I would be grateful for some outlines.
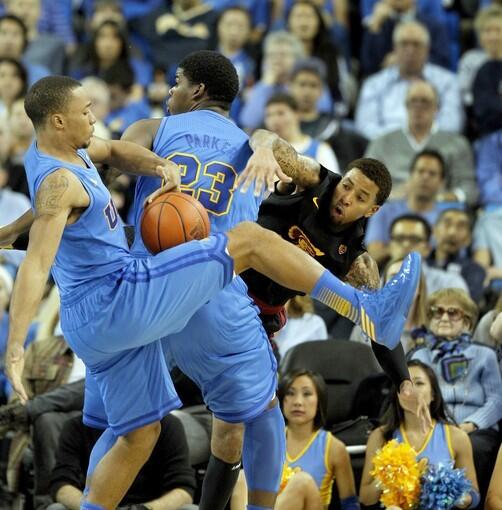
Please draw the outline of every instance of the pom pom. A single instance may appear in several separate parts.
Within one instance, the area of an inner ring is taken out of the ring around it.
[[[471,489],[471,484],[470,479],[466,478],[464,469],[455,469],[451,463],[445,463],[447,464],[429,465],[422,477],[422,489],[420,497],[420,510],[449,510],[454,507],[456,501]]]
[[[283,467],[282,475],[279,490],[279,494],[283,491],[289,481],[294,475],[297,471],[292,468],[286,463],[285,463]]]
[[[415,509],[419,501],[420,489],[420,478],[423,473],[425,468],[425,463],[416,461],[416,452],[412,447],[405,443],[399,443],[395,440],[391,440],[379,450],[373,459],[373,463],[374,467],[370,474],[374,477],[382,490],[380,501],[385,507],[393,506],[397,506],[404,510],[410,510]]]

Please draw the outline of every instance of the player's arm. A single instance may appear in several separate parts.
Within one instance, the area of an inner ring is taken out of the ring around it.
[[[8,247],[14,244],[14,243],[18,238],[21,235],[29,231],[34,220],[34,215],[32,210],[28,209],[24,214],[11,223],[7,225],[0,227],[0,247]]]
[[[315,186],[320,183],[320,164],[312,159],[298,154],[290,144],[275,134],[266,130],[261,129],[254,132],[249,142],[254,154],[249,160],[245,169],[239,177],[237,185],[244,191],[254,182],[256,194],[260,194],[265,184],[269,191],[274,191],[275,182],[278,178],[282,182],[288,183],[292,182],[303,189]]]
[[[179,173],[177,165],[160,157],[148,149],[138,144],[123,140],[105,140],[94,136],[88,149],[88,153],[91,159],[96,163],[105,163],[125,173],[137,175],[159,177],[168,182],[174,183],[174,187],[178,185],[179,177]]]
[[[24,351],[23,346],[30,325],[40,304],[50,268],[56,255],[67,220],[73,209],[86,207],[89,203],[89,197],[76,177],[69,170],[60,169],[47,176],[42,183],[37,193],[35,205],[35,217],[30,230],[30,237],[26,256],[19,269],[15,283],[10,308],[10,324],[6,356],[5,355],[6,372],[13,387],[23,400],[28,399],[21,381],[24,363]]]

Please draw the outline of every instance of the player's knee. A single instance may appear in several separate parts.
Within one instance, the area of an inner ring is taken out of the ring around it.
[[[225,426],[219,427],[213,427],[211,442],[211,448],[213,455],[226,462],[236,462],[242,457],[242,451],[244,431],[244,426],[241,424],[225,424]]]
[[[160,421],[154,422],[134,430],[124,435],[123,440],[132,448],[137,448],[144,451],[153,450],[154,447],[160,435],[161,429]]]

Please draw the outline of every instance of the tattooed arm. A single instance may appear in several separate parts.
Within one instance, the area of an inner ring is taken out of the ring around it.
[[[21,380],[24,363],[23,358],[23,345],[30,325],[36,313],[42,297],[49,271],[58,249],[65,226],[73,211],[89,206],[89,198],[79,180],[68,170],[60,169],[47,176],[41,184],[36,196],[35,207],[35,217],[31,227],[28,247],[26,256],[18,272],[14,287],[10,308],[10,324],[7,349],[5,358],[6,366],[6,371],[15,391],[26,401],[26,395]]]
[[[345,282],[356,288],[375,290],[380,287],[380,278],[377,264],[369,254],[365,252],[356,258],[353,262],[349,270],[344,279]]]
[[[239,177],[237,184],[244,192],[253,182],[258,195],[265,184],[269,191],[273,191],[275,182],[279,179],[283,182],[292,183],[303,188],[313,187],[320,182],[320,164],[314,160],[305,156],[299,155],[291,145],[274,133],[261,129],[254,132],[249,142],[250,146],[254,153],[248,162],[245,169]]]

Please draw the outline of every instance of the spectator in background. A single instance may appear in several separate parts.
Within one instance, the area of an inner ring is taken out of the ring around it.
[[[392,260],[403,258],[412,251],[418,251],[422,256],[422,269],[426,282],[427,291],[429,295],[438,290],[445,288],[458,288],[468,293],[468,288],[463,278],[458,274],[451,272],[447,272],[442,269],[429,266],[426,261],[431,249],[430,243],[431,233],[431,228],[429,224],[423,217],[417,215],[410,214],[397,217],[391,225],[390,230],[391,240],[389,244],[389,253]]]
[[[404,327],[401,337],[401,341],[405,354],[416,346],[414,335],[416,330],[423,327],[426,322],[427,316],[427,288],[424,274],[422,270],[420,279],[414,299],[409,311],[407,321]],[[382,278],[384,285],[394,276],[398,273],[403,259],[391,260],[385,267],[382,273]],[[357,324],[353,329],[350,337],[350,341],[367,342],[367,337],[362,330]]]
[[[462,276],[468,287],[471,298],[478,303],[482,301],[484,293],[484,283],[486,275],[485,269],[472,259],[469,248],[472,240],[472,220],[469,214],[465,211],[457,209],[445,209],[440,214],[433,229],[435,244],[427,259],[428,266],[439,268]]]
[[[355,118],[356,127],[366,138],[373,139],[395,129],[403,128],[406,124],[405,98],[410,82],[419,79],[424,79],[431,83],[437,91],[439,100],[439,110],[437,116],[437,123],[440,130],[458,132],[462,130],[464,121],[463,108],[456,76],[448,70],[427,62],[430,48],[430,37],[424,25],[414,21],[400,23],[393,32],[393,40],[396,57],[396,64],[373,75],[364,81],[359,98]]]
[[[502,23],[500,20],[491,29],[494,39],[493,46],[497,45],[497,50],[490,51],[488,60],[480,66],[475,76],[472,88],[473,103],[472,110],[474,123],[474,127],[479,136],[484,136],[498,130],[502,129],[502,29]]]
[[[63,74],[65,59],[65,43],[59,36],[49,33],[40,33],[38,28],[40,20],[42,8],[41,4],[42,0],[6,0],[7,12],[14,15],[23,20],[26,26],[28,43],[24,53],[24,59],[28,62],[42,66],[50,70],[51,74]]]
[[[233,119],[238,120],[242,103],[242,93],[247,87],[251,86],[254,81],[255,62],[247,50],[246,47],[250,39],[251,31],[251,18],[249,12],[244,8],[240,6],[234,6],[226,9],[221,13],[217,23],[217,50],[229,59],[236,69],[239,79],[239,95],[233,102],[230,114]]]
[[[18,99],[24,97],[27,91],[27,74],[26,70],[21,62],[15,59],[8,57],[0,57],[0,116],[4,118],[8,117],[10,113],[10,109],[13,103]]]
[[[306,56],[319,58],[326,67],[326,80],[334,105],[337,116],[347,116],[352,96],[350,75],[345,61],[340,55],[335,45],[331,42],[327,28],[320,9],[317,5],[309,0],[297,0],[292,5],[287,17],[287,25],[289,32],[296,36],[301,42]]]
[[[329,170],[335,172],[339,173],[338,163],[335,155],[329,145],[302,133],[300,126],[300,121],[298,115],[298,107],[295,100],[288,94],[280,93],[271,97],[266,104],[265,113],[265,126],[268,130],[277,134],[292,145],[298,153],[308,156],[314,159]]]
[[[475,467],[479,482],[482,499],[486,492],[494,464],[499,440],[497,424],[502,417],[502,380],[495,352],[489,346],[472,343],[472,334],[477,320],[478,308],[465,292],[458,289],[445,288],[428,296],[428,322],[423,345],[410,353],[410,358],[419,360],[431,366],[437,376],[443,397],[459,427],[469,434],[473,447]]]
[[[232,6],[222,11],[217,23],[217,32],[218,44],[216,49],[230,60],[236,69],[239,79],[240,91],[251,85],[254,77],[255,63],[246,50],[246,45],[248,44],[251,30],[251,19],[249,14],[244,7],[236,6]]]
[[[502,59],[502,5],[492,4],[479,11],[476,17],[475,24],[476,32],[480,47],[465,52],[459,62],[458,76],[463,99],[465,104],[469,106],[473,104],[472,86],[476,75],[480,67],[488,60],[498,59]]]
[[[193,470],[190,466],[187,440],[181,423],[174,415],[168,415],[160,421],[161,431],[151,455],[140,471],[121,503],[121,507],[134,508],[153,508],[179,510],[192,502],[196,484]],[[48,506],[50,510],[79,510],[85,484],[87,469],[92,448],[104,431],[88,427],[82,423],[82,415],[71,418],[64,424],[56,454],[56,463],[52,473],[50,489],[53,500],[60,504]]]
[[[144,90],[152,80],[152,68],[150,64],[139,58],[131,56],[130,43],[126,32],[116,21],[106,20],[93,32],[91,40],[88,45],[83,46],[81,51],[76,54],[70,66],[70,74],[77,79],[81,79],[87,76],[95,76],[103,78],[105,73],[114,66],[132,67],[134,74],[134,88],[132,92],[135,98],[139,100],[143,95]]]
[[[473,340],[490,346],[495,350],[502,375],[502,331],[499,331],[502,324],[502,292],[501,292],[494,308],[486,313],[480,320],[473,335]]]
[[[283,358],[287,351],[296,345],[304,342],[316,340],[328,340],[328,334],[326,325],[321,317],[314,313],[314,306],[311,298],[307,296],[296,296],[287,302],[285,306],[286,309],[287,321],[284,327],[272,337],[278,348],[280,357]]]
[[[111,139],[111,134],[104,122],[110,112],[110,92],[106,83],[102,80],[96,77],[86,77],[81,82],[87,93],[89,98],[92,102],[92,112],[97,121],[94,125],[94,135],[106,139]]]
[[[4,364],[3,360],[6,348],[9,325],[9,319],[8,308],[13,287],[13,277],[4,266],[0,265],[0,402],[5,403],[11,394],[11,388],[5,375],[3,369]],[[33,325],[30,329],[25,342],[25,347],[35,338],[36,330],[36,326]]]
[[[437,198],[445,183],[445,163],[442,157],[437,151],[429,150],[424,150],[415,155],[410,166],[410,172],[406,188],[406,199],[389,201],[381,207],[379,211],[369,220],[366,232],[365,242],[368,247],[368,252],[379,264],[383,263],[388,256],[388,247],[391,223],[398,217],[405,214],[413,213],[422,216],[431,225],[435,223],[441,209],[438,203]]]
[[[150,117],[150,111],[149,106],[145,98],[138,100],[133,96],[134,74],[133,70],[129,65],[116,63],[103,73],[103,79],[109,88],[110,96],[110,111],[105,120],[105,124],[112,134],[112,138],[119,138],[128,126],[139,120]]]
[[[480,139],[476,144],[476,173],[480,194],[480,205],[487,211],[493,211],[502,207],[502,129]]]
[[[24,53],[28,44],[28,35],[27,28],[23,21],[16,16],[10,14],[6,14],[0,17],[0,57],[9,57],[21,61],[27,70],[28,78],[28,85],[30,86],[40,79],[50,74],[49,69],[42,65],[30,62],[25,58]]]
[[[427,30],[431,37],[430,62],[446,68],[450,68],[449,39],[448,34],[444,26],[441,22],[422,10],[417,10],[416,0],[379,0],[373,7],[371,15],[365,20],[361,52],[361,67],[363,75],[367,76],[379,71],[383,67],[387,67],[395,64],[396,56],[393,47],[393,31],[400,22],[414,20],[420,22]]]
[[[338,490],[341,508],[345,510],[359,510],[359,506],[350,458],[345,445],[332,434],[322,428],[325,424],[327,408],[327,396],[325,382],[319,374],[307,370],[299,369],[284,375],[281,379],[278,394],[286,424],[286,458],[280,490],[275,507],[276,510],[306,510],[316,508],[327,508],[331,501],[333,481],[335,482]]]
[[[384,162],[390,170],[393,180],[393,198],[401,198],[405,193],[404,182],[408,179],[410,163],[415,155],[426,148],[437,150],[445,160],[445,189],[437,199],[444,200],[466,202],[470,205],[476,204],[478,194],[474,172],[474,162],[470,144],[464,136],[451,132],[439,130],[435,122],[439,109],[437,92],[431,84],[421,79],[410,83],[406,96],[407,125],[399,129],[378,137],[371,142],[364,156],[374,158]]]
[[[45,33],[54,34],[64,41],[67,54],[72,54],[76,48],[76,38],[73,25],[73,5],[72,0],[58,0],[58,2],[54,2],[50,0],[42,0],[42,10],[38,24],[38,28],[41,33]]]
[[[341,122],[331,113],[320,111],[319,104],[325,85],[326,72],[324,64],[319,59],[312,58],[298,61],[292,72],[288,90],[298,105],[298,115],[301,122],[300,126],[303,133],[312,137],[328,143],[336,154],[340,168],[344,168],[352,161],[360,157],[365,151],[367,144],[367,140],[355,131],[343,127]]]
[[[169,81],[174,83],[174,77],[177,64],[189,53],[210,48],[212,35],[215,29],[218,13],[206,0],[172,0],[172,2],[163,2],[150,12],[137,18],[133,24],[133,30],[147,42],[150,48],[154,67],[163,69],[167,72]]]
[[[8,173],[0,167],[0,225],[6,225],[17,219],[19,217],[31,207],[30,202],[26,195],[13,191],[8,187],[6,186],[8,179]],[[0,126],[0,131],[7,128],[6,127],[4,122],[4,126]],[[1,144],[3,140],[0,139]]]
[[[284,31],[279,31],[267,35],[263,43],[264,53],[261,78],[254,86],[250,88],[245,96],[245,102],[240,115],[239,122],[242,127],[251,131],[261,126],[263,122],[266,104],[269,98],[276,93],[286,91],[291,72],[298,60],[304,57],[304,48],[300,41],[293,35]]]
[[[13,191],[17,191],[28,195],[28,189],[26,177],[24,169],[24,156],[33,139],[34,133],[33,125],[26,113],[24,107],[24,98],[20,98],[12,104],[10,115],[7,120],[9,124],[10,140],[10,145],[9,156],[5,164],[8,175],[8,179],[7,184]]]
[[[377,503],[383,490],[370,473],[373,467],[373,459],[378,450],[388,441],[394,439],[401,443],[405,443],[414,448],[417,453],[417,459],[426,459],[429,464],[443,464],[452,462],[455,468],[464,469],[466,478],[471,481],[474,492],[469,492],[453,506],[458,509],[476,508],[473,499],[479,499],[476,472],[474,467],[472,446],[465,431],[458,428],[450,417],[437,376],[429,366],[417,360],[408,361],[411,378],[415,386],[429,404],[430,413],[433,420],[433,429],[425,431],[416,416],[405,410],[401,406],[398,393],[394,390],[392,395],[392,399],[382,419],[382,425],[371,433],[368,439],[360,491],[360,501],[366,505],[373,505]]]

